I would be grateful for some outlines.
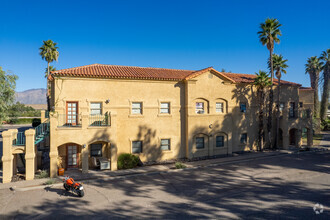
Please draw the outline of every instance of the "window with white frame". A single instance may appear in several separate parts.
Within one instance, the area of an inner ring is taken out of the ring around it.
[[[285,104],[284,102],[281,102],[279,108],[280,112],[282,112],[284,110]]]
[[[222,102],[216,102],[216,112],[219,113],[224,113],[224,103]]]
[[[142,102],[132,102],[132,114],[142,114]]]
[[[160,105],[160,113],[163,114],[170,114],[170,103],[168,102],[162,102]]]
[[[91,144],[90,147],[91,145],[90,152],[90,156],[93,157],[102,157],[102,144]]]
[[[196,149],[203,149],[204,147],[204,137],[196,137],[195,142],[196,140]]]
[[[102,113],[102,103],[100,102],[92,102],[90,105],[90,114],[93,115],[101,115]]]
[[[170,139],[161,139],[161,150],[164,151],[170,150]]]
[[[196,102],[196,106],[195,111],[197,114],[204,114],[205,110],[204,112],[204,103],[202,102]]]
[[[242,144],[246,144],[247,142],[247,133],[243,133],[242,135],[241,133],[240,142]]]
[[[216,136],[216,147],[224,147],[224,136],[222,135],[218,135],[220,136]]]
[[[240,102],[240,112],[245,113],[246,111],[246,103],[244,102]]]
[[[132,153],[142,153],[142,141],[133,141],[132,144]]]

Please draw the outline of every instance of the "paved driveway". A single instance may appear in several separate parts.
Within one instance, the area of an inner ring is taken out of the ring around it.
[[[72,219],[78,217],[84,219],[114,219],[137,218],[171,219],[219,218],[242,219],[315,219],[330,219],[330,154],[326,152],[298,154],[252,160],[252,161],[166,173],[118,179],[98,180],[84,185],[86,193],[85,197],[79,198],[64,191],[62,187],[56,187],[22,192],[18,191],[0,190],[0,212],[4,219],[12,218],[23,219]],[[322,204],[324,208],[322,214],[316,215],[313,208],[316,203]]]

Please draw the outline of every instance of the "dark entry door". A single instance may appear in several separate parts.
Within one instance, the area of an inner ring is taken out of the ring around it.
[[[78,166],[78,149],[77,145],[68,145],[67,148],[67,162],[68,168],[77,168]]]
[[[295,129],[291,129],[289,133],[289,144],[291,145],[295,145],[295,136],[296,130]]]

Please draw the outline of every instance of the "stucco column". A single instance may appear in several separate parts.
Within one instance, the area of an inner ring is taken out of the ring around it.
[[[26,143],[25,151],[26,171],[26,175],[25,179],[28,180],[33,180],[34,178],[36,166],[35,165],[36,150],[35,145],[35,131],[34,129],[30,129],[25,131]]]
[[[58,166],[57,167],[58,156],[58,152],[56,140],[56,136],[58,121],[58,117],[57,113],[52,113],[54,114],[50,114],[49,118],[50,122],[50,130],[49,143],[50,151],[49,155],[50,159],[50,177],[53,178],[57,176]]]
[[[209,136],[208,141],[209,139],[208,144],[208,156],[213,156],[214,154],[214,138],[215,138],[214,134],[211,133]]]
[[[6,183],[11,182],[13,173],[13,160],[12,149],[13,135],[13,131],[16,131],[17,134],[17,129],[10,129],[12,130],[4,131],[2,132],[3,142],[3,154],[2,158],[3,168],[3,183]]]
[[[88,112],[84,112],[81,114],[82,124],[82,129],[87,129],[89,124],[89,116]]]
[[[230,155],[232,154],[233,147],[232,132],[229,132],[228,135],[228,141],[227,139],[228,143],[227,142],[228,145],[227,154]]]
[[[302,133],[301,129],[297,129],[296,132],[296,136],[295,134],[296,138],[296,147],[301,147],[302,142],[301,144],[302,138]]]
[[[313,131],[310,127],[308,130],[307,128],[307,145],[308,147],[312,147],[313,145]]]
[[[82,147],[81,158],[82,156],[82,173],[88,173],[89,167],[89,162],[88,158],[89,160],[88,156],[89,156],[88,144],[84,144]]]
[[[108,143],[110,146],[110,153],[111,165],[110,169],[113,171],[117,170],[118,149],[117,142],[117,113],[115,112],[111,112],[111,134],[112,134],[110,143]]]
[[[43,123],[47,120],[45,116],[45,112],[47,112],[45,110],[41,110],[41,123]]]
[[[117,151],[117,145],[115,143],[111,143],[110,147],[111,155],[111,171],[113,171],[117,170],[117,161],[118,157],[117,153],[118,149]]]

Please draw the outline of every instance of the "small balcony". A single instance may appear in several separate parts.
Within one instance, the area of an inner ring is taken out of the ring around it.
[[[95,114],[89,115],[89,126],[94,127],[100,127],[107,126],[111,126],[111,113],[109,112],[108,114],[108,112],[103,115]]]
[[[65,114],[59,114],[58,117],[58,127],[81,127],[81,115],[79,114],[69,114],[71,115]]]

